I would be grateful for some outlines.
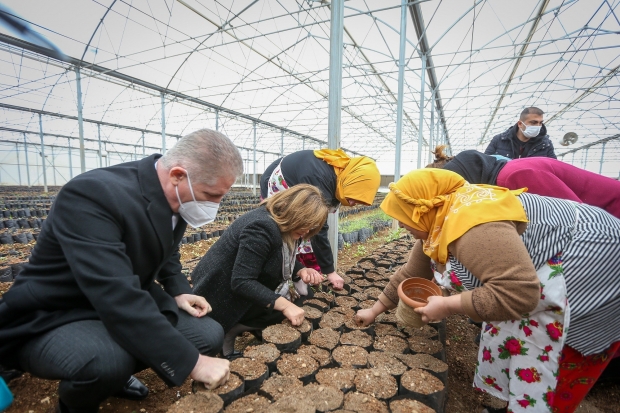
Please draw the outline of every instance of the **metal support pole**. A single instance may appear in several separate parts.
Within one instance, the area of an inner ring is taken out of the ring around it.
[[[18,143],[16,141],[15,145],[17,162],[18,181],[20,186],[22,185],[21,174],[20,156],[19,153]]]
[[[219,131],[219,110],[216,110],[215,113],[216,118],[215,123],[215,130],[218,131]]]
[[[575,151],[574,153],[573,151],[571,161],[571,165],[575,166],[574,165]]]
[[[604,157],[605,150],[606,144],[608,142],[603,142],[602,146],[602,150],[601,155],[599,167],[599,174],[602,174],[602,169]]]
[[[257,183],[256,166],[257,160],[256,156],[257,152],[256,149],[257,145],[256,126],[256,122],[254,122],[253,125],[253,182],[253,195],[256,196],[257,194]]]
[[[423,140],[424,112],[424,99],[425,85],[426,63],[426,55],[424,54],[420,57],[422,58],[421,79],[420,100],[419,105],[419,109],[420,113],[418,130],[419,134],[418,139],[418,149],[417,168],[420,169],[422,168],[422,162]]]
[[[281,131],[281,139],[280,156],[283,157],[284,155],[284,133],[285,132]]]
[[[401,170],[400,172],[402,153],[402,132],[403,110],[404,88],[404,74],[406,45],[406,32],[407,10],[407,0],[401,0],[400,40],[399,49],[398,78],[397,103],[396,138],[395,136],[395,159],[394,182],[398,181],[400,178]]]
[[[586,147],[585,155],[583,161],[583,169],[585,170],[587,166],[587,162],[588,154],[589,146],[587,149]]]
[[[44,184],[44,192],[48,192],[47,183],[46,168],[45,161],[44,142],[44,138],[42,124],[42,117],[40,113],[39,115],[40,136],[41,146],[41,150],[40,150],[42,162],[42,169]]]
[[[100,124],[97,124],[98,138],[99,165],[100,168],[103,168],[102,156],[101,137],[100,128]]]
[[[143,131],[142,133],[142,154],[144,158],[145,155],[145,136]]]
[[[433,163],[434,162],[434,158],[432,153],[434,150],[434,123],[435,101],[435,89],[433,89],[432,92],[431,106],[431,110],[429,134],[429,163]]]
[[[70,179],[74,178],[73,177],[72,157],[72,155],[71,139],[69,137],[68,139],[68,151],[69,169]]]
[[[52,165],[53,181],[54,186],[58,185],[57,184],[56,179],[55,157],[54,156],[54,146],[51,146],[51,161]]]
[[[305,150],[305,137],[303,137],[302,140],[302,150]]]
[[[82,174],[86,171],[84,138],[84,134],[82,112],[82,103],[81,82],[81,78],[80,69],[77,65],[75,68],[76,75],[77,95],[78,124],[79,131],[80,149],[80,170]]]
[[[344,26],[344,0],[332,0],[331,5],[330,32],[329,90],[328,103],[328,149],[336,149],[340,148],[341,128],[342,83],[343,40]],[[328,237],[331,247],[334,264],[334,270],[337,270],[338,246],[338,211],[328,214]]]
[[[165,98],[163,92],[161,94],[161,125],[162,147],[162,154],[165,154],[166,150],[166,132],[165,111]]]
[[[26,134],[24,132],[23,136],[24,138],[24,142],[25,162],[27,178],[27,182],[29,188],[31,185],[30,175],[29,166],[28,151]]]

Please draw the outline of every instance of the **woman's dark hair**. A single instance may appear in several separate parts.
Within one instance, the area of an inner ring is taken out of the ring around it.
[[[450,161],[454,158],[445,154],[445,149],[449,146],[445,145],[437,145],[434,152],[431,152],[435,155],[435,159],[433,163],[427,165],[426,168],[442,168]]]

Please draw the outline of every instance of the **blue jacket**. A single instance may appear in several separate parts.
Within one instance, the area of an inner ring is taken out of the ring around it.
[[[490,155],[501,155],[512,159],[532,157],[547,157],[557,159],[555,154],[553,145],[547,133],[546,127],[543,125],[538,136],[532,138],[527,142],[522,142],[518,139],[516,134],[518,126],[515,124],[504,132],[493,137],[489,145],[485,150],[485,154]]]

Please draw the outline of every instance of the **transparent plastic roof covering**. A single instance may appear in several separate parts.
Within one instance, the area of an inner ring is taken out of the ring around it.
[[[167,148],[174,144],[177,137],[201,127],[218,128],[243,148],[253,148],[256,122],[258,172],[279,155],[283,138],[284,153],[326,146],[328,107],[330,2],[315,0],[157,0],[8,0],[3,3],[71,58],[82,61],[80,73],[88,168],[97,166],[98,135],[102,138],[105,152],[118,154],[117,163],[142,153],[143,135],[146,154],[160,150],[162,143],[162,89],[171,92],[163,94]],[[465,149],[484,150],[492,137],[514,125],[523,107],[536,106],[544,110],[548,132],[559,154],[612,137],[605,145],[597,144],[564,157],[565,161],[611,176],[619,176],[620,157],[620,115],[620,0],[432,0],[412,2],[407,13],[406,65],[404,79],[402,173],[416,167],[420,124],[424,142],[423,165],[429,158],[429,143],[447,136],[453,154]],[[400,14],[400,1],[351,0],[345,1],[341,147],[376,158],[383,174],[394,173]],[[23,142],[23,130],[28,142],[38,143],[40,110],[46,144],[58,146],[57,153],[78,145],[76,61],[63,62],[3,40],[0,44],[0,132],[3,140]],[[414,15],[418,7],[417,30],[425,32],[429,66],[423,77],[421,51]],[[576,132],[579,141],[567,147],[560,144],[566,132]],[[243,151],[251,173],[252,151]],[[19,37],[4,27],[2,34]],[[433,110],[433,87],[438,98]],[[420,123],[420,102],[424,120]]]

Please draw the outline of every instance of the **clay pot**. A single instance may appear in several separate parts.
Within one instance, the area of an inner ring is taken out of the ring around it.
[[[398,287],[399,304],[397,309],[396,316],[399,322],[407,326],[419,328],[424,325],[419,314],[415,313],[413,309],[425,306],[428,302],[428,297],[435,295],[442,296],[442,292],[439,286],[428,280],[422,278],[414,277],[404,280]]]

